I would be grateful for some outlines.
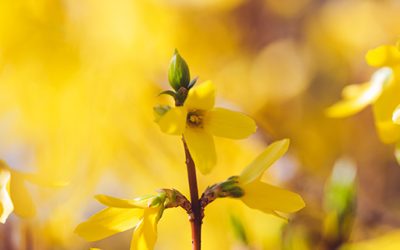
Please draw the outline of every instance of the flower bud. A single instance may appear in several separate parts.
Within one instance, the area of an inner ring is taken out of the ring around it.
[[[177,50],[175,50],[175,52],[170,62],[168,75],[168,79],[171,86],[175,91],[178,91],[181,87],[188,88],[190,81],[190,74],[188,66],[184,59],[181,57]]]

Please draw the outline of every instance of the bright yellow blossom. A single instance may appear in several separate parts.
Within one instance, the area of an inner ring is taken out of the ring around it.
[[[392,119],[394,123],[400,125],[400,103],[396,108],[394,112],[393,111]]]
[[[33,183],[39,184],[41,181],[39,177],[35,175],[31,174],[25,174],[15,170],[11,169],[7,164],[0,160],[0,222],[5,223],[9,215],[13,212],[19,216],[25,218],[29,217],[33,217],[36,213],[35,206],[31,197],[25,185],[25,181],[29,181]]]
[[[14,208],[9,192],[10,194],[10,179],[11,175],[10,172],[5,169],[0,168],[0,221],[1,223],[5,223],[7,218],[11,214],[14,209]]]
[[[295,212],[303,208],[306,205],[300,195],[292,192],[266,183],[260,180],[263,174],[272,164],[286,153],[289,145],[289,139],[284,139],[273,143],[269,146],[251,163],[244,169],[238,179],[238,183],[245,193],[240,199],[249,207],[260,210],[266,213],[270,213],[279,216],[278,212],[290,213]]]
[[[157,224],[164,210],[164,206],[165,196],[161,195],[157,195],[147,196],[131,200],[124,199],[120,199],[104,195],[95,196],[97,200],[108,207],[91,217],[86,221],[78,225],[74,232],[76,233],[88,241],[97,241],[115,234],[121,232],[134,228],[130,249],[133,250],[148,250],[153,249],[157,238]]]
[[[385,45],[369,51],[366,56],[366,60],[369,65],[376,67],[380,67],[373,75],[370,81],[364,84],[350,85],[343,89],[343,96],[344,100],[340,101],[327,109],[327,115],[331,117],[343,117],[353,115],[372,103],[376,127],[381,140],[385,143],[392,143],[400,140],[400,127],[397,122],[398,114],[396,107],[399,103],[400,97],[400,51],[398,47]]]
[[[247,116],[241,113],[232,111],[222,108],[214,108],[215,96],[215,87],[212,82],[208,81],[189,90],[187,98],[183,106],[172,107],[157,121],[162,131],[168,134],[177,135],[183,135],[195,164],[202,173],[206,174],[210,172],[216,163],[216,156],[213,135],[223,137],[234,139],[242,139],[247,137],[251,134],[255,132],[256,128],[255,122]]]
[[[265,171],[269,167],[282,156],[284,155],[288,148],[289,144],[289,139],[284,139],[273,143],[269,146],[255,159],[245,168],[239,176],[234,176],[223,182],[209,187],[203,195],[202,202],[206,205],[219,197],[229,197],[241,199],[248,207],[259,210],[263,212],[275,215],[282,218],[282,216],[277,212],[290,213],[295,212],[303,208],[305,204],[301,196],[292,192],[266,183],[262,181],[262,176]]]

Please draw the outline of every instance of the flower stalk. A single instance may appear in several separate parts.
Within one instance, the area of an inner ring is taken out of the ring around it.
[[[190,224],[191,222],[192,240],[192,250],[201,250],[201,237],[202,215],[201,206],[198,193],[198,189],[196,172],[195,165],[188,148],[184,138],[182,139],[184,146],[186,161],[187,170],[191,201],[191,206],[192,210],[190,215],[189,213]]]

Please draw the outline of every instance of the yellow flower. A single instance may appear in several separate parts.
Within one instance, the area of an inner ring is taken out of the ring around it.
[[[375,67],[382,67],[386,66],[390,67],[394,67],[400,64],[400,53],[399,48],[398,46],[388,45],[384,45],[368,51],[365,57],[366,60],[369,65]]]
[[[5,223],[9,215],[13,212],[19,216],[25,218],[32,217],[36,214],[36,210],[34,204],[30,195],[25,185],[25,181],[28,180],[31,182],[37,182],[38,178],[37,176],[29,174],[24,174],[18,171],[13,170],[2,161],[0,159],[0,222]]]
[[[115,234],[121,232],[134,228],[130,249],[133,250],[144,250],[153,249],[157,238],[157,224],[163,213],[164,207],[165,196],[159,195],[146,196],[132,200],[120,199],[104,195],[99,195],[95,198],[100,202],[108,207],[91,217],[86,221],[78,225],[74,232],[76,233],[88,241],[97,241]]]
[[[242,139],[247,137],[251,134],[255,132],[256,128],[255,122],[250,118],[242,113],[236,112],[221,108],[214,108],[215,91],[215,87],[212,82],[208,81],[198,86],[190,89],[186,100],[183,106],[172,107],[161,117],[157,121],[162,131],[168,134],[177,135],[183,135],[195,164],[202,173],[206,174],[210,172],[216,163],[216,156],[213,135],[223,137],[234,139]]]
[[[288,148],[289,144],[289,139],[284,139],[273,143],[269,146],[255,159],[245,168],[239,176],[232,176],[225,181],[214,185],[208,188],[203,195],[201,201],[204,207],[217,198],[225,197],[240,198],[248,207],[283,218],[285,218],[277,212],[290,213],[295,212],[303,208],[306,205],[300,195],[292,192],[266,183],[262,181],[262,176],[266,169],[270,167],[274,162],[284,155]]]
[[[305,204],[301,196],[295,193],[266,183],[261,180],[263,173],[277,160],[284,155],[288,148],[289,144],[289,139],[284,139],[273,143],[251,163],[244,169],[238,179],[238,184],[244,192],[243,196],[240,198],[245,204],[251,208],[260,210],[264,212],[276,215],[282,217],[276,212],[293,213],[303,208]]]
[[[9,215],[11,214],[14,209],[14,208],[9,192],[10,194],[10,179],[11,175],[10,172],[4,169],[0,168],[0,222],[4,224]]]
[[[347,86],[343,89],[342,94],[344,100],[340,101],[327,109],[327,115],[331,117],[343,117],[352,115],[360,111],[370,104],[374,103],[380,96],[384,89],[385,84],[391,79],[392,73],[391,68],[384,68],[380,69],[373,74],[370,81],[362,84],[355,84]]]
[[[399,104],[400,96],[400,51],[398,47],[384,45],[369,51],[366,56],[366,60],[369,65],[381,68],[374,73],[370,81],[366,83],[346,86],[343,90],[343,99],[326,110],[327,115],[331,117],[344,117],[352,115],[360,111],[371,103],[373,105],[373,109],[375,121],[379,136],[384,143],[392,143],[400,140],[400,125],[396,124],[394,114],[396,106]]]
[[[399,104],[394,111],[392,117],[392,121],[396,124],[400,125],[400,104]]]

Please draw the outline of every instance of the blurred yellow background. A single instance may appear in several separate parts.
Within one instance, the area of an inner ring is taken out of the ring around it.
[[[376,238],[400,227],[399,201],[400,172],[393,155],[393,146],[382,144],[377,137],[370,108],[351,118],[333,119],[324,117],[324,110],[340,98],[340,91],[346,84],[366,81],[373,71],[364,61],[365,51],[382,44],[394,44],[398,38],[400,2],[395,0],[178,0],[114,0],[1,0],[0,5],[0,157],[13,168],[23,171],[39,173],[52,180],[68,181],[71,185],[55,189],[29,186],[39,213],[35,218],[26,220],[12,215],[0,229],[0,249],[87,249],[92,246],[107,249],[129,249],[130,231],[95,243],[89,243],[73,234],[74,227],[102,207],[92,197],[100,193],[129,198],[152,193],[159,188],[175,188],[188,195],[183,149],[179,138],[162,134],[154,122],[152,106],[171,101],[167,97],[158,97],[158,93],[167,88],[167,73],[169,60],[176,47],[187,61],[193,76],[199,76],[199,81],[212,80],[217,86],[217,105],[248,113],[258,123],[258,132],[249,139],[238,141],[216,139],[218,165],[210,175],[199,177],[200,191],[212,184],[238,173],[271,141],[283,138],[291,138],[290,152],[270,170],[267,179],[301,194],[308,205],[288,224],[279,219],[250,209],[235,200],[219,200],[207,207],[203,228],[203,248],[207,250],[228,249],[314,249],[324,243],[322,222],[325,216],[322,205],[324,184],[336,160],[343,156],[351,157],[357,164],[357,207],[350,242]],[[185,212],[180,209],[168,209],[160,222],[156,249],[191,249],[190,228]],[[247,247],[236,237],[229,218],[233,215],[241,220],[249,238]]]

